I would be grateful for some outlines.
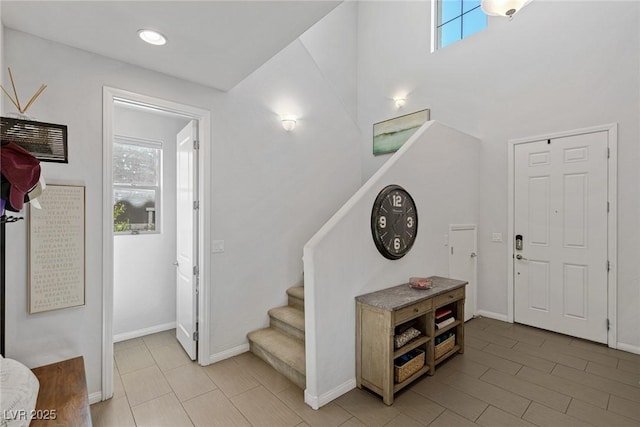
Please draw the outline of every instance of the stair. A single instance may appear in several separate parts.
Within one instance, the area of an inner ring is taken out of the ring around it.
[[[262,359],[301,388],[304,389],[306,385],[305,364],[305,346],[304,339],[305,335],[304,308],[304,286],[298,286],[287,289],[288,301],[288,306],[274,308],[269,310],[270,322],[270,327],[251,332],[247,335],[250,345],[250,351]]]

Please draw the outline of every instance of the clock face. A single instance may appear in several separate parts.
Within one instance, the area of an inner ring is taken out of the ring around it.
[[[373,206],[371,218],[371,228],[374,241],[380,253],[387,258],[394,260],[403,257],[411,248],[417,235],[418,221],[416,206],[411,196],[401,186],[391,185],[384,188],[378,195]]]

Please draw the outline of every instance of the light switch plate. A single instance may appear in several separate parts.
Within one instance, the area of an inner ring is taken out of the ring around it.
[[[212,248],[212,252],[215,253],[223,253],[224,251],[224,240],[213,240]]]
[[[502,233],[492,233],[492,242],[502,242]]]

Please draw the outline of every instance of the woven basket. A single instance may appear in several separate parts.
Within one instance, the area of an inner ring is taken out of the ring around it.
[[[454,348],[455,344],[455,334],[439,344],[435,346],[435,359],[437,359],[441,357],[448,352]]]
[[[419,349],[413,350],[420,353],[403,365],[401,366],[394,365],[394,378],[396,383],[400,383],[404,381],[423,367],[425,363],[425,352]]]

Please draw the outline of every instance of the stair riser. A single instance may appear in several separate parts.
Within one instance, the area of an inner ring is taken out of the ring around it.
[[[290,366],[270,353],[259,345],[251,341],[250,342],[250,351],[270,365],[277,371],[286,377],[303,390],[306,388],[306,380],[305,375],[297,371]]]
[[[304,300],[290,295],[288,295],[288,305],[294,308],[304,311]]]
[[[300,330],[293,326],[278,319],[271,317],[270,320],[270,326],[275,329],[277,329],[290,336],[294,338],[304,342],[305,336],[304,331]]]

